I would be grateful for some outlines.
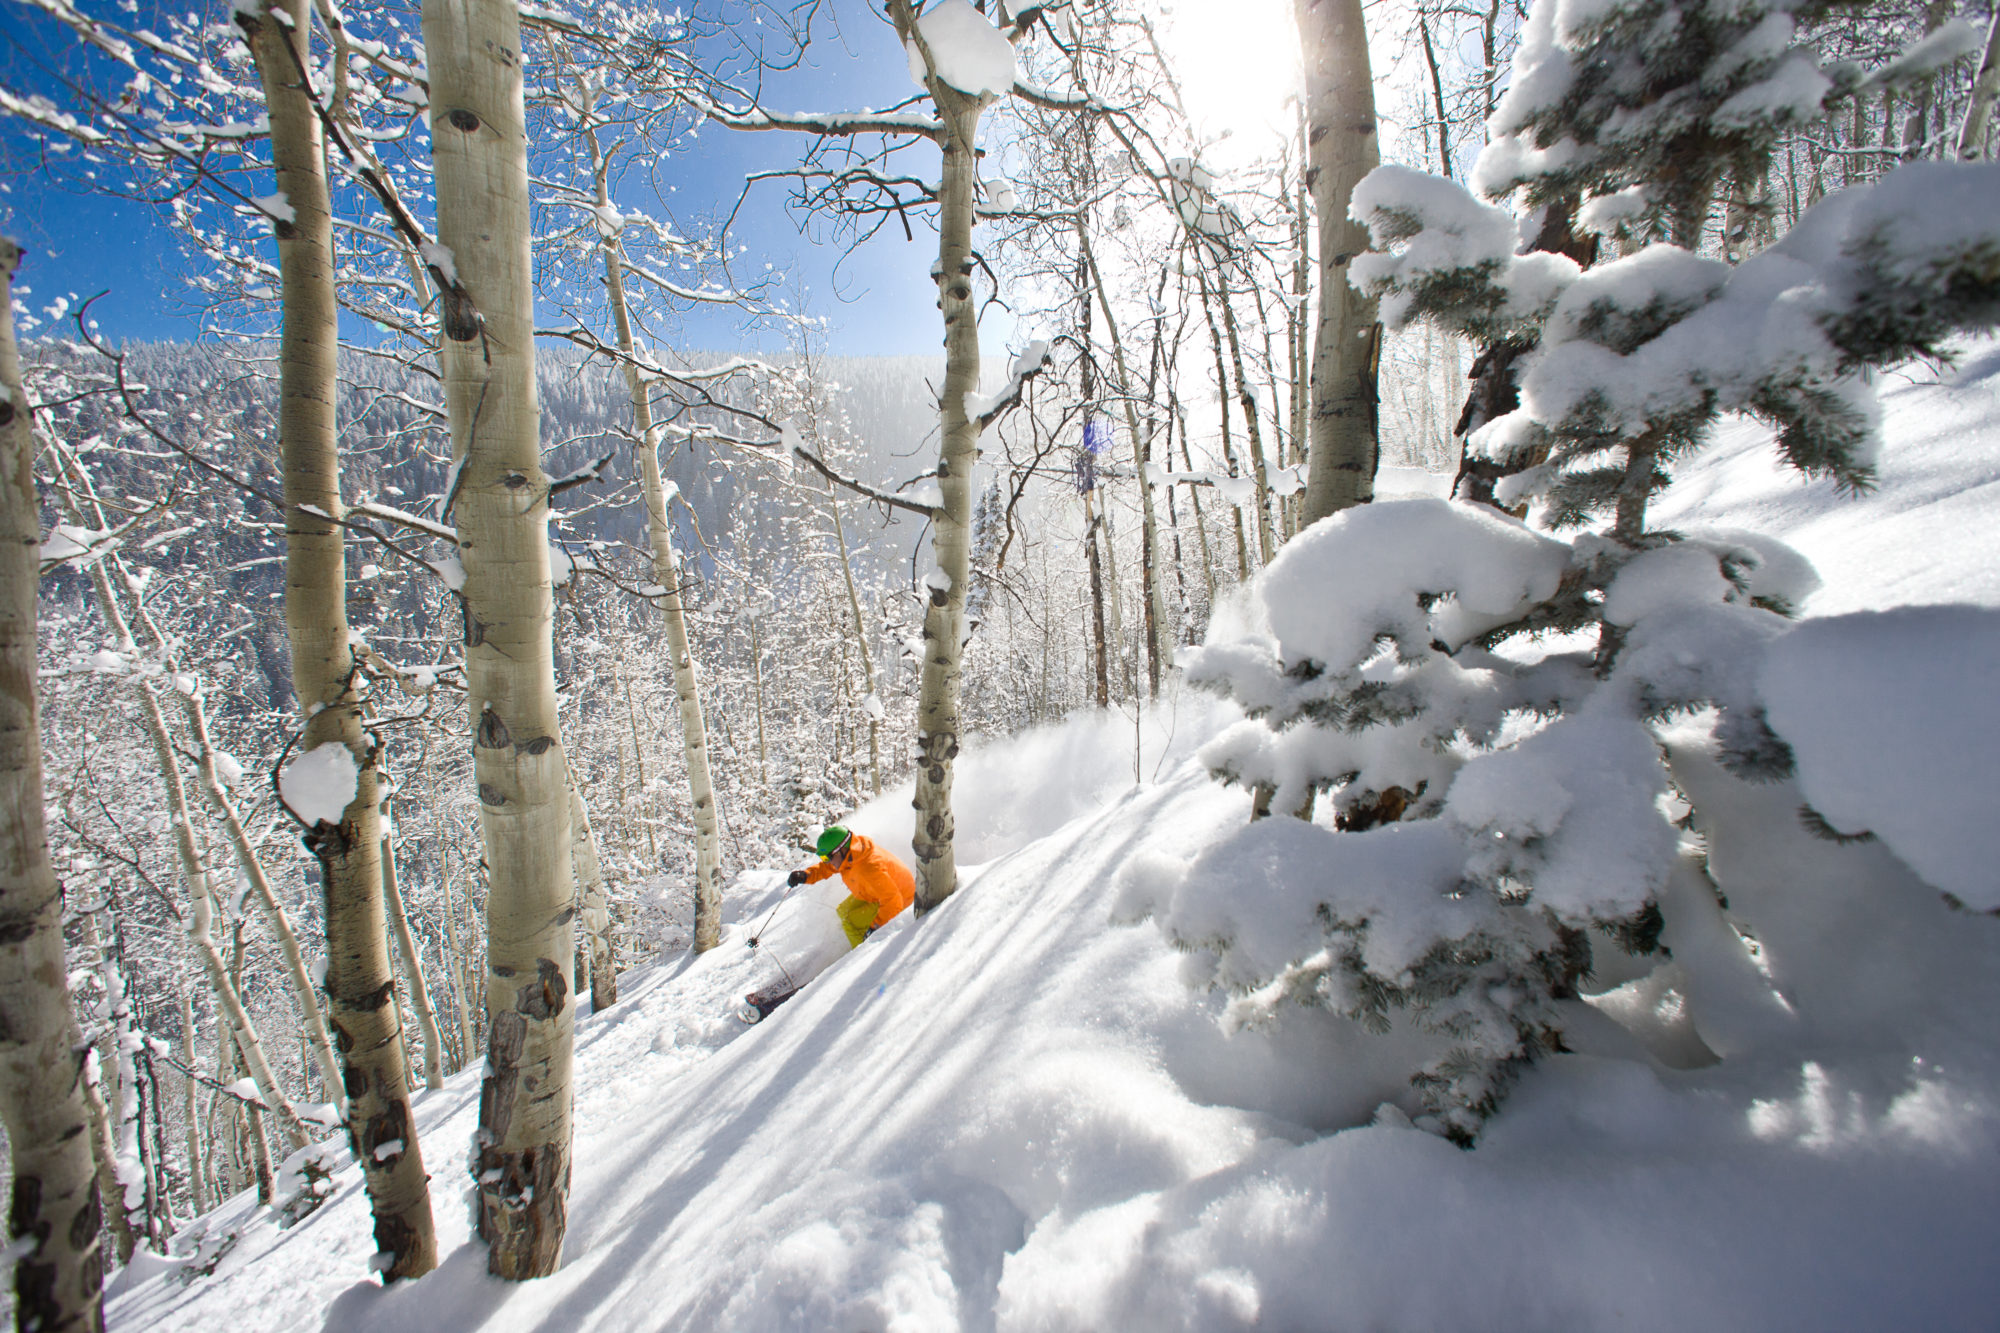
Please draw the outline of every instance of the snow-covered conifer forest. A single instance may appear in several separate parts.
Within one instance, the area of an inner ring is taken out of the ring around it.
[[[2000,19],[1989,0],[1243,0],[693,0],[19,1],[0,21],[0,1067],[12,1318],[20,1330],[1109,1330],[1990,1329],[2000,1304],[2000,851]],[[842,879],[789,884],[834,823],[904,863],[913,900],[850,949]],[[121,292],[174,312],[142,327]]]

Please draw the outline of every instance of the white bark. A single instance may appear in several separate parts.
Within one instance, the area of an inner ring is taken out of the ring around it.
[[[584,938],[579,947],[579,956],[587,956],[593,1012],[600,1012],[616,1003],[616,962],[612,937],[608,896],[594,832],[581,794],[572,780],[569,790],[572,826],[572,853]]]
[[[1142,426],[1119,325],[1109,301],[1102,274],[1089,243],[1087,227],[1080,215],[1076,230],[1090,280],[1103,315],[1112,349],[1141,498],[1142,530],[1141,574],[1149,696],[1157,696],[1168,655],[1164,650],[1168,622],[1159,579],[1159,540],[1153,489],[1148,473],[1152,419],[1150,413]]]
[[[1364,298],[1347,283],[1349,261],[1368,247],[1367,231],[1347,215],[1353,186],[1379,163],[1379,146],[1364,18],[1360,0],[1294,0],[1306,68],[1306,92],[1311,188],[1318,220],[1318,318],[1313,359],[1311,441],[1302,525],[1372,498],[1378,455],[1377,363],[1380,341],[1375,302]]]
[[[0,1116],[5,1122],[13,1172],[8,1238],[24,1246],[12,1272],[18,1329],[102,1330],[101,1200],[86,1101],[83,1048],[68,996],[61,893],[50,860],[46,835],[37,674],[37,609],[40,527],[33,468],[36,451],[14,338],[12,302],[20,251],[12,241],[0,238],[0,783]]]
[[[441,298],[446,393],[459,486],[455,504],[468,634],[465,656],[477,786],[488,867],[487,1061],[474,1159],[479,1236],[489,1243],[488,1271],[512,1281],[548,1275],[560,1264],[570,1182],[574,1005],[569,990],[574,928],[566,763],[558,732],[552,649],[552,603],[547,536],[549,481],[541,466],[534,366],[530,208],[518,9],[508,0],[425,0],[423,7],[440,243],[452,257],[455,280]]]
[[[926,84],[941,124],[942,169],[939,190],[939,252],[934,273],[945,335],[946,364],[940,402],[941,438],[937,480],[942,497],[933,521],[933,553],[943,586],[928,586],[922,636],[914,806],[917,910],[923,913],[939,905],[956,890],[955,829],[951,798],[954,764],[960,748],[960,690],[965,627],[965,599],[970,583],[970,527],[973,471],[978,457],[979,425],[966,411],[966,398],[979,388],[980,352],[972,276],[976,266],[971,243],[977,173],[976,140],[982,102],[951,87],[935,74],[935,60],[916,22],[911,0],[888,0],[898,37],[917,48],[926,70]]]
[[[1983,152],[1988,121],[1995,98],[2000,96],[2000,9],[1995,9],[1977,71],[1974,76],[1964,117],[1957,140],[1956,153],[1961,160],[1970,161],[1977,160]]]
[[[192,1208],[196,1214],[205,1213],[214,1194],[210,1191],[202,1152],[197,1111],[197,1086],[191,1072],[183,1073],[184,1146]],[[191,1071],[196,1068],[194,1020],[189,988],[184,983],[177,988],[180,1023],[182,1071]]]
[[[335,415],[338,337],[330,205],[321,122],[303,73],[317,68],[308,49],[313,14],[305,0],[263,0],[262,8],[236,10],[263,84],[277,184],[293,211],[290,220],[275,224],[281,279],[279,440],[286,511],[286,619],[294,689],[303,718],[303,749],[338,743],[349,751],[358,770],[355,794],[337,824],[320,820],[305,836],[322,872],[328,952],[325,986],[329,1020],[342,1061],[348,1142],[367,1185],[384,1282],[420,1276],[437,1266],[436,1245],[428,1183],[413,1117],[388,945],[382,885],[379,746],[364,734],[357,670],[346,621],[343,516]]]
[[[421,955],[410,927],[397,876],[392,835],[386,833],[381,842],[381,867],[384,902],[402,961],[405,980],[425,1041],[426,1088],[432,1090],[442,1089],[444,1082],[442,1039],[428,987],[422,970]],[[386,830],[390,822],[385,818],[383,822]]]

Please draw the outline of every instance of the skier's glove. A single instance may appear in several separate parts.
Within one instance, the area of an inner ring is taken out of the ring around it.
[[[809,873],[805,870],[794,870],[788,877],[787,884],[791,887],[796,887],[805,883]]]

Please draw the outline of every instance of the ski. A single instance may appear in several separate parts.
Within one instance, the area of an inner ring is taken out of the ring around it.
[[[743,1005],[738,1008],[737,1015],[745,1024],[754,1024],[766,1017],[780,1005],[798,993],[800,986],[784,981],[752,992],[745,997]]]

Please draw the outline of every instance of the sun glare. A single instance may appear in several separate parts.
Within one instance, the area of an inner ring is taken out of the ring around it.
[[[1270,135],[1289,133],[1296,114],[1291,106],[1299,81],[1297,34],[1288,0],[1183,0],[1164,15],[1161,40],[1181,79],[1189,109],[1206,149],[1202,157],[1214,168],[1270,151]]]

